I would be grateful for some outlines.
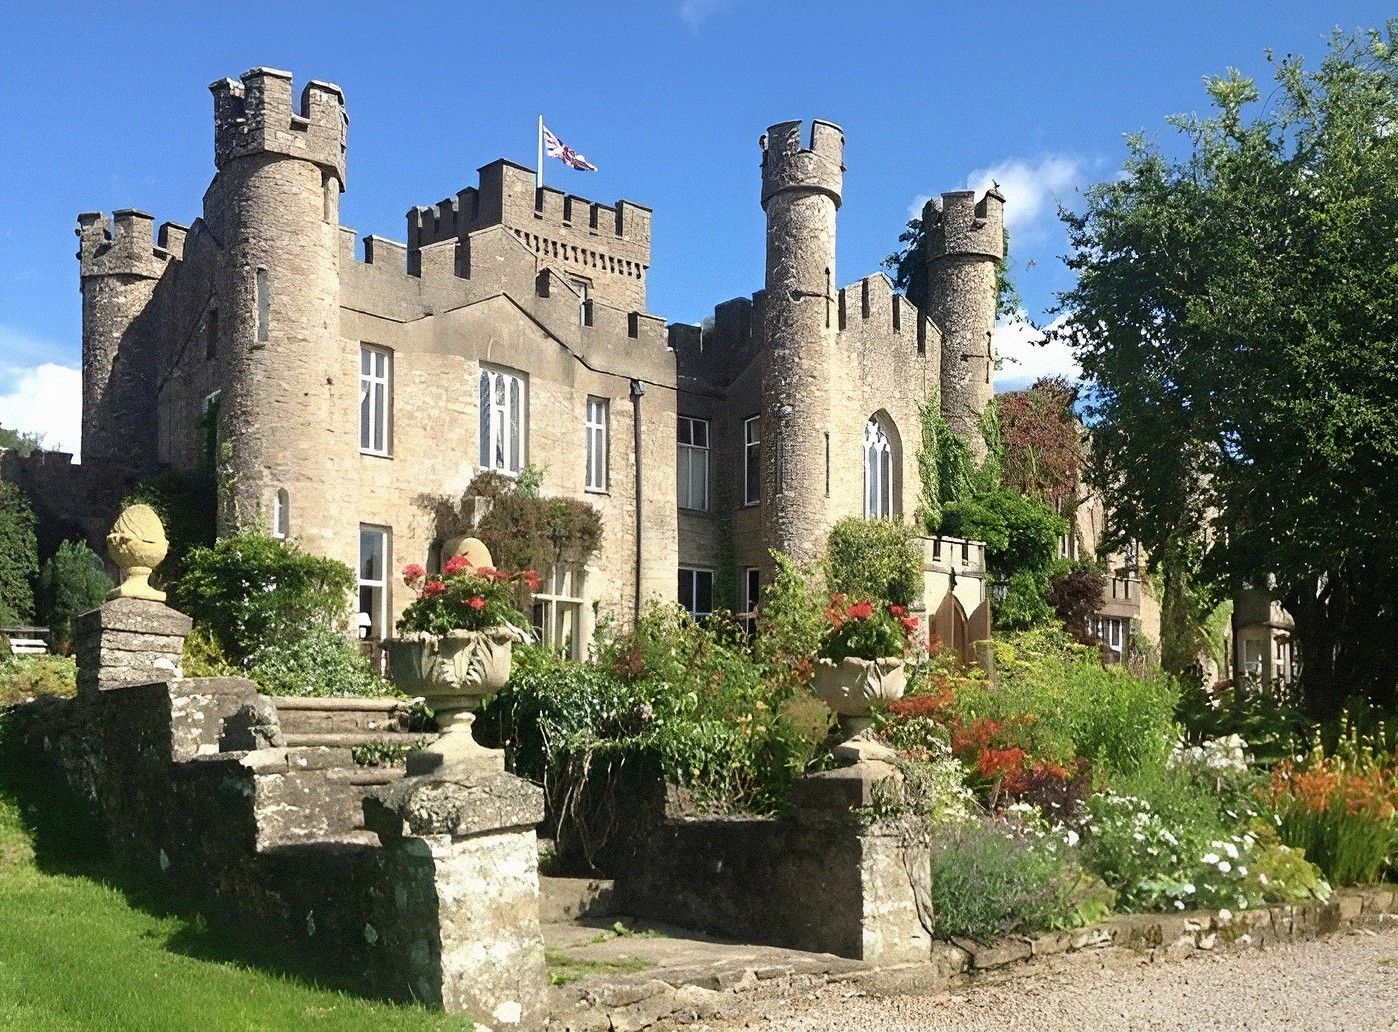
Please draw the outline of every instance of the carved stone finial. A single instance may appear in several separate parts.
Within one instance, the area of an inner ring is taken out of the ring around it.
[[[108,555],[120,570],[123,578],[119,585],[108,593],[107,599],[132,598],[164,602],[167,594],[149,585],[149,578],[153,570],[167,555],[169,544],[163,525],[155,510],[144,503],[126,507],[117,519],[107,539]]]

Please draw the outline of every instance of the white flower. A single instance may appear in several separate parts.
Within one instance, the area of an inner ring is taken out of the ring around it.
[[[1227,860],[1219,860],[1216,865],[1219,871],[1226,874],[1231,870],[1231,866]]]
[[[1237,859],[1239,855],[1237,847],[1231,842],[1225,842],[1223,845],[1223,849],[1231,859]]]
[[[1134,841],[1144,841],[1145,837],[1143,833],[1139,832],[1132,833]]]
[[[1197,890],[1195,885],[1192,883],[1186,883],[1182,888],[1182,893],[1186,895],[1191,895],[1195,894]]]
[[[1238,876],[1246,876],[1248,872],[1247,866],[1239,865],[1237,869]]]
[[[1217,864],[1221,858],[1215,853],[1211,852],[1205,854],[1201,859],[1202,863],[1209,865]]]
[[[1066,833],[1063,840],[1068,846],[1074,846],[1078,844],[1080,837],[1076,831],[1069,829]]]
[[[1185,905],[1183,901],[1178,899],[1174,901],[1174,908],[1181,910],[1185,909]]]
[[[1223,908],[1218,911],[1218,920],[1222,922],[1230,921],[1233,915],[1229,909]]]
[[[1265,886],[1269,884],[1269,879],[1265,873],[1259,873],[1259,881],[1261,885]]]

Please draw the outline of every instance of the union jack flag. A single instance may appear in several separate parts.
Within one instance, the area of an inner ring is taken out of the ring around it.
[[[585,157],[567,146],[550,130],[546,127],[542,127],[543,137],[547,155],[561,160],[571,168],[582,171],[598,171],[597,167],[589,162]]]

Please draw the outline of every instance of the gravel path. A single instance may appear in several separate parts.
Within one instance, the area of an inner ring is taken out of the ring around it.
[[[1062,964],[998,984],[986,984],[930,995],[917,995],[914,986],[854,989],[838,983],[785,1000],[770,1000],[764,1016],[711,1024],[713,1030],[753,1029],[762,1032],[982,1032],[1079,1032],[1098,1029],[1179,1030],[1225,1029],[1358,1032],[1398,1030],[1398,931],[1354,932],[1320,941],[1156,963],[1132,963],[1104,971],[1101,962]]]

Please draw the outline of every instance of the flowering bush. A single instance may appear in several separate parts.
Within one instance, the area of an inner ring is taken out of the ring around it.
[[[477,631],[504,625],[522,633],[524,620],[515,603],[520,584],[532,592],[539,589],[539,577],[532,569],[513,574],[490,567],[474,567],[466,557],[458,555],[447,560],[440,576],[429,576],[421,565],[413,563],[403,567],[404,584],[419,595],[405,610],[397,625],[399,632],[419,632],[439,636],[453,630]]]
[[[1300,849],[1337,885],[1377,881],[1387,870],[1398,869],[1398,755],[1366,742],[1350,729],[1343,729],[1336,751],[1329,756],[1317,740],[1308,760],[1284,760],[1270,773],[1270,801],[1276,812],[1281,840]]]
[[[904,605],[877,603],[868,599],[852,599],[840,593],[833,593],[824,612],[825,630],[819,652],[820,657],[837,661],[847,658],[871,659],[906,656],[916,648],[915,635],[920,625]]]

